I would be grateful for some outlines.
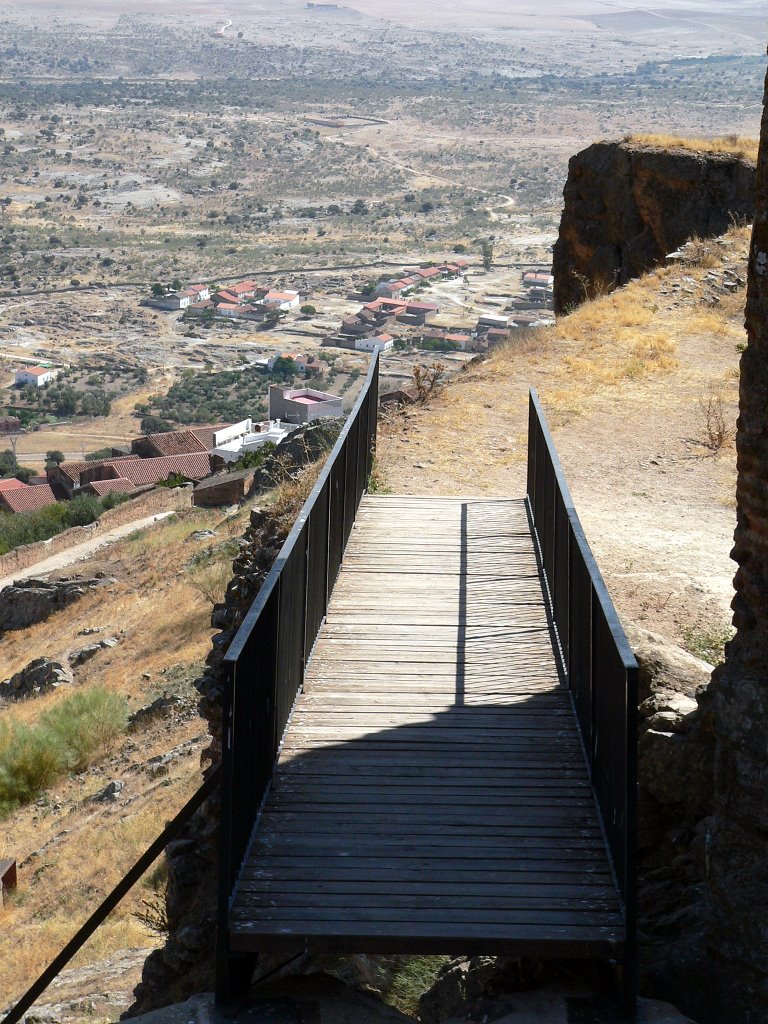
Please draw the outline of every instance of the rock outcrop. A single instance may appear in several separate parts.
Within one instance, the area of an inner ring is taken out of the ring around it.
[[[564,193],[564,208],[553,258],[555,312],[561,315],[588,299],[623,284],[664,261],[665,257],[693,236],[710,237],[724,233],[735,219],[751,220],[754,214],[755,166],[737,155],[701,153],[678,148],[668,150],[622,142],[597,142],[571,158]]]
[[[40,657],[32,661],[8,680],[0,684],[0,701],[13,702],[37,696],[43,693],[48,692],[62,685],[69,685],[74,681],[70,669],[61,663],[44,657]]]
[[[707,1003],[710,980],[706,958],[706,913],[705,890],[707,839],[713,806],[714,742],[708,685],[713,667],[651,632],[630,626],[627,631],[639,665],[638,694],[638,915],[641,992],[670,1000],[698,1016]]]
[[[84,595],[87,591],[116,581],[102,574],[96,577],[88,579],[76,576],[52,580],[36,579],[32,578],[16,582],[0,590],[0,632],[23,629],[36,623],[44,621],[52,614],[72,604]]]
[[[708,874],[711,915],[710,943],[717,969],[719,1005],[713,1008],[713,1018],[737,1024],[767,1024],[768,1016],[768,756],[768,479],[768,81],[767,77],[757,177],[757,207],[750,253],[746,317],[748,344],[741,357],[739,416],[737,423],[737,519],[732,556],[737,564],[733,605],[736,635],[726,649],[725,663],[716,671],[711,687],[716,744],[714,806]]]

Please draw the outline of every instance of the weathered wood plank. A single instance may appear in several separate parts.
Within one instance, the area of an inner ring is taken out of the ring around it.
[[[301,949],[396,952],[509,951],[558,955],[617,955],[624,937],[621,916],[568,695],[561,681],[525,504],[519,500],[364,497],[331,603],[306,675],[305,690],[292,715],[271,789],[232,908],[231,938],[233,949]]]

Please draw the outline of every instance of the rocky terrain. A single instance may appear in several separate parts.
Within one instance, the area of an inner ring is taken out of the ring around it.
[[[555,277],[555,312],[568,312],[587,299],[612,290],[663,262],[666,256],[693,237],[709,238],[723,234],[734,223],[750,223],[754,215],[755,167],[734,138],[732,152],[694,151],[691,147],[650,145],[630,140],[622,142],[598,142],[571,158],[564,193],[564,208],[553,256],[553,273]]]

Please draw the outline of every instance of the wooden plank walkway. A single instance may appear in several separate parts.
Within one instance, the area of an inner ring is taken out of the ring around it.
[[[271,790],[237,888],[229,921],[233,950],[458,953],[503,953],[605,957],[621,955],[624,927],[568,693],[561,683],[524,501],[366,496],[363,500],[324,625],[309,664],[305,689],[290,720]]]

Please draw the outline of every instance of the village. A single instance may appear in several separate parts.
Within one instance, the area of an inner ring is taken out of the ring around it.
[[[153,399],[133,403],[143,431],[129,430],[121,443],[105,432],[106,444],[87,446],[85,437],[99,438],[98,418],[111,422],[110,407],[125,408],[132,395],[142,395],[149,376],[140,353],[80,355],[68,361],[51,359],[51,347],[38,348],[39,358],[0,353],[14,374],[5,386],[0,431],[8,440],[0,485],[0,512],[13,515],[39,510],[85,496],[110,505],[160,486],[190,486],[195,504],[230,504],[243,499],[254,452],[280,444],[300,425],[322,416],[343,416],[353,401],[370,354],[377,351],[383,358],[381,403],[413,401],[413,367],[440,357],[446,374],[457,371],[466,360],[514,339],[515,332],[552,323],[552,278],[547,267],[495,272],[492,295],[479,292],[489,279],[488,271],[459,256],[356,280],[341,291],[308,285],[306,278],[267,284],[248,278],[224,284],[153,284],[149,294],[137,295],[138,306],[170,317],[167,329],[196,346]],[[60,429],[71,439],[81,428],[85,433],[80,454],[74,445],[53,447]],[[219,378],[228,402],[210,402]],[[34,442],[37,435],[51,446],[44,454]],[[244,329],[254,341],[236,342]],[[210,337],[211,346],[200,350],[198,341]],[[197,351],[207,352],[202,366],[196,359]]]
[[[548,270],[531,270],[520,272],[521,294],[511,298],[505,309],[510,315],[486,312],[470,322],[459,325],[437,322],[441,307],[439,301],[424,301],[423,293],[440,281],[465,281],[470,268],[469,260],[457,257],[449,261],[404,269],[400,275],[367,282],[359,291],[350,292],[347,298],[364,302],[360,310],[342,319],[338,329],[322,339],[323,347],[346,349],[359,352],[405,350],[482,352],[511,339],[514,329],[551,325],[553,277]],[[165,310],[182,312],[185,320],[196,319],[210,323],[216,318],[250,321],[268,328],[277,326],[289,313],[298,311],[303,319],[309,320],[319,312],[310,301],[303,302],[298,289],[274,289],[249,279],[217,288],[202,284],[164,288],[159,282],[144,301],[146,305]]]
[[[243,499],[257,462],[245,457],[261,450],[275,448],[301,426],[325,417],[339,418],[343,414],[341,397],[311,388],[292,388],[271,384],[269,388],[269,418],[261,423],[247,418],[235,424],[223,424],[144,435],[136,438],[126,447],[113,447],[106,457],[73,461],[60,458],[52,452],[44,474],[25,473],[0,480],[0,510],[12,514],[31,512],[84,496],[105,499],[109,496],[135,497],[157,486],[189,486],[193,487],[192,504],[203,507],[232,504]],[[221,474],[232,466],[243,471]],[[0,423],[6,431],[14,424]]]

